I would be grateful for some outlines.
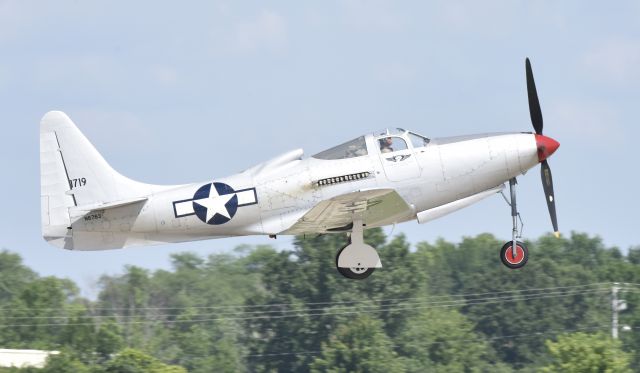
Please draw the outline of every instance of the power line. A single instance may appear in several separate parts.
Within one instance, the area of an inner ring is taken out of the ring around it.
[[[382,309],[394,307],[407,307],[425,305],[444,305],[445,307],[458,305],[463,306],[493,300],[511,300],[546,298],[556,295],[563,296],[568,296],[592,293],[608,292],[610,289],[590,289],[590,290],[551,292],[530,295],[522,294],[515,294],[498,297],[485,297],[469,300],[465,299],[457,300],[430,301],[418,302],[405,302],[398,304],[376,305],[357,305],[327,308],[329,307],[305,309],[293,309],[250,311],[241,311],[242,314],[259,314],[282,313],[295,313],[319,311],[336,311],[346,309],[350,309],[377,308]],[[66,319],[71,317],[86,318],[94,318],[98,319],[103,318],[128,318],[153,317],[161,317],[182,316],[177,314],[137,315],[119,315],[86,315],[42,316],[5,316],[4,319]],[[203,316],[212,316],[237,315],[239,312],[224,312],[220,313],[211,313],[188,315],[192,317]]]
[[[536,299],[540,299],[564,297],[568,295],[573,295],[570,293],[563,292],[551,294],[538,294],[530,296],[524,295],[501,298],[489,298],[489,300],[481,300],[454,303],[440,304],[422,306],[413,304],[407,305],[381,306],[377,309],[369,310],[363,310],[352,306],[351,311],[337,312],[333,312],[331,308],[322,309],[323,313],[315,313],[303,310],[290,314],[229,317],[219,317],[203,319],[189,320],[157,320],[123,321],[117,323],[121,325],[149,324],[156,323],[173,324],[206,322],[227,320],[228,321],[293,318],[300,317],[333,316],[361,313],[374,313],[378,312],[407,311],[427,309],[474,306],[517,301],[526,301]],[[93,326],[95,323],[54,323],[32,324],[10,324],[0,325],[0,328],[15,327],[48,326]],[[573,294],[596,294],[609,290],[608,289],[593,289]]]
[[[234,305],[202,306],[159,307],[133,307],[136,310],[170,310],[193,309],[204,309],[247,308],[261,308],[291,306],[314,305],[348,304],[361,303],[384,302],[396,302],[423,299],[430,299],[454,297],[474,297],[488,295],[515,293],[538,292],[544,292],[550,290],[592,287],[601,288],[606,287],[608,290],[612,283],[595,283],[580,285],[560,286],[541,288],[534,288],[507,290],[494,292],[472,293],[462,293],[419,297],[399,298],[381,298],[364,300],[344,301],[340,301],[285,303],[279,303],[255,305],[248,305],[244,304]],[[10,311],[60,311],[60,308],[24,308],[20,309],[6,308],[0,308],[0,312]],[[132,307],[90,307],[91,310],[100,311],[117,310],[130,311]]]
[[[239,327],[237,324],[233,325],[226,324],[228,325],[218,325],[222,332],[236,333],[240,333],[245,332],[249,334],[245,335],[244,338],[268,340],[270,344],[271,343],[276,340],[291,339],[291,336],[282,336],[278,337],[268,336],[255,336],[250,334],[250,327],[248,331],[247,328]],[[561,319],[556,318],[552,319],[556,322],[561,321],[559,322],[566,323],[571,317],[565,317]],[[419,321],[413,321],[411,325],[425,325],[425,320],[421,320]],[[312,331],[305,330],[303,334],[316,334],[319,332],[315,330]],[[266,328],[266,332],[272,331],[275,329],[270,328]],[[603,303],[602,306],[605,307],[608,305]],[[568,316],[572,316],[569,313]],[[458,330],[464,330],[459,328]]]
[[[511,299],[515,301],[522,299],[548,298],[555,295],[564,296],[569,296],[593,293],[602,293],[610,291],[606,288],[601,289],[569,290],[554,292],[548,292],[537,294],[511,294],[498,297],[477,297],[473,299],[447,300],[404,302],[399,302],[395,304],[378,305],[374,304],[356,304],[349,306],[328,307],[299,309],[290,309],[268,310],[249,311],[231,312],[227,311],[219,313],[204,313],[188,315],[192,317],[205,316],[214,316],[236,315],[240,313],[244,315],[257,314],[278,314],[307,312],[324,311],[328,310],[333,311],[358,308],[359,309],[376,308],[381,309],[395,307],[408,307],[426,305],[464,306],[468,304],[474,304],[478,302],[486,302],[492,300],[506,300]],[[73,315],[51,316],[5,316],[4,319],[66,319],[74,317],[81,318],[93,318],[97,319],[126,318],[155,317],[163,317],[182,316],[178,314],[135,315],[122,315],[114,314],[112,315]]]
[[[542,335],[563,333],[608,328],[609,324],[604,326],[597,326],[567,329],[563,329],[549,330],[541,332],[526,333],[503,336],[487,337],[482,338],[466,339],[461,338],[441,340],[425,344],[420,344],[420,347],[425,347],[437,344],[442,344],[456,342],[480,342],[503,339],[517,339],[538,337]],[[278,353],[256,354],[251,354],[245,356],[249,357],[267,357],[310,354],[318,354],[323,351],[302,351]],[[405,347],[400,345],[392,345],[389,347],[400,348]],[[357,348],[350,350],[358,350]],[[193,358],[195,356],[189,356]]]
[[[420,347],[426,347],[432,345],[459,342],[484,342],[503,339],[518,339],[539,337],[540,335],[555,334],[588,330],[596,330],[610,327],[609,325],[599,326],[583,327],[579,328],[547,330],[548,331],[516,334],[503,336],[487,337],[482,337],[470,339],[460,338],[453,338],[431,342],[426,344],[420,344]],[[247,357],[268,357],[296,355],[318,354],[324,352],[321,350],[307,350],[305,351],[297,351],[277,353],[251,354],[245,355]],[[181,358],[205,358],[210,356],[180,355]],[[388,347],[399,348],[406,347],[401,345],[391,345]],[[360,350],[357,348],[351,348],[350,350]]]

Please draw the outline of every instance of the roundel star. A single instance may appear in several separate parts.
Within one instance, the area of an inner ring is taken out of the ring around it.
[[[225,183],[215,183],[207,184],[203,186],[195,193],[193,201],[193,207],[196,214],[203,222],[214,225],[227,223],[235,215],[238,205],[238,199],[234,190]]]

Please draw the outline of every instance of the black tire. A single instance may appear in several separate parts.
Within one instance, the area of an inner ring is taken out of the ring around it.
[[[518,269],[523,267],[527,263],[528,259],[528,250],[526,246],[523,242],[517,241],[516,244],[516,258],[514,259],[511,252],[512,241],[507,241],[503,246],[500,252],[500,259],[504,265],[511,269]]]
[[[347,278],[359,280],[367,278],[374,272],[375,268],[346,268],[338,267],[338,259],[341,253],[346,246],[341,248],[336,255],[336,259],[335,260],[336,264],[336,268],[340,274]]]

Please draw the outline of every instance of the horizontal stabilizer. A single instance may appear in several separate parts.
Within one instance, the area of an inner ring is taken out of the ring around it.
[[[137,198],[132,198],[132,199],[116,201],[104,203],[98,203],[80,206],[76,207],[75,210],[80,211],[88,211],[103,210],[118,207],[124,206],[137,203],[146,201],[149,198],[145,197],[141,197]]]

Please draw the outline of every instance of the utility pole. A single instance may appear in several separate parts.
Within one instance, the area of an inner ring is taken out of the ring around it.
[[[614,283],[612,287],[612,301],[611,305],[612,311],[612,316],[611,333],[613,339],[618,339],[618,303],[617,294],[619,290],[618,283]]]
[[[611,333],[613,339],[618,339],[619,325],[618,317],[618,313],[627,309],[627,304],[625,300],[618,300],[618,293],[620,290],[619,283],[613,283],[612,290],[612,301],[611,305],[612,311],[612,318]]]

